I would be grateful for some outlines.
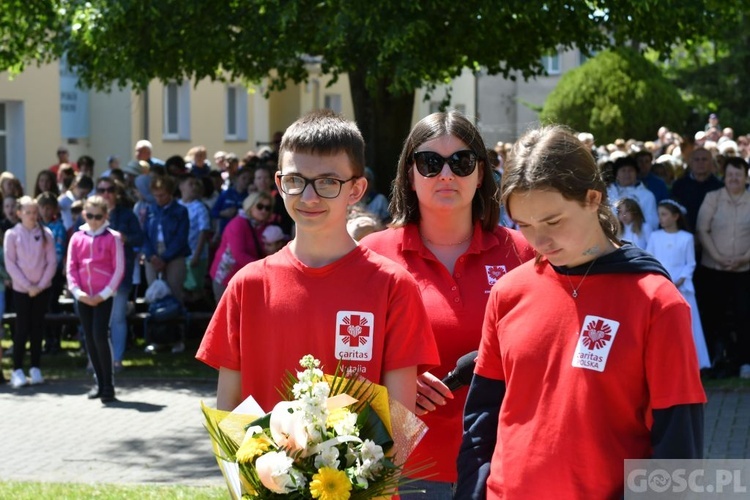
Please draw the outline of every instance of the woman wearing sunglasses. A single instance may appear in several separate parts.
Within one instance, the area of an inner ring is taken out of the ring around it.
[[[262,237],[263,231],[267,225],[273,211],[274,200],[271,194],[265,191],[256,191],[248,195],[243,202],[241,211],[229,221],[222,235],[221,240],[210,269],[215,301],[219,301],[230,279],[243,267],[247,264],[265,257]]]
[[[365,237],[361,243],[403,265],[419,282],[440,353],[441,366],[421,375],[418,380],[417,411],[430,429],[410,459],[410,464],[436,462],[423,475],[433,477],[414,486],[426,489],[426,499],[452,498],[452,485],[456,480],[456,462],[462,434],[462,413],[467,387],[460,387],[453,391],[441,381],[455,366],[460,357],[478,349],[485,306],[492,285],[504,274],[534,255],[520,233],[498,226],[500,206],[485,145],[478,131],[468,119],[458,112],[433,113],[417,123],[406,140],[400,156],[390,206],[393,219],[391,229]]]

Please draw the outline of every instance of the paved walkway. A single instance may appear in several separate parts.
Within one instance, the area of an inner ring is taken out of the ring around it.
[[[105,406],[97,400],[88,400],[84,394],[91,388],[89,381],[52,381],[43,385],[13,390],[8,383],[0,386],[0,430],[3,461],[0,471],[0,480],[28,480],[52,482],[157,483],[177,483],[187,485],[224,485],[223,479],[213,456],[208,436],[204,428],[200,400],[214,404],[216,386],[214,382],[196,383],[145,381],[141,382],[123,381],[118,387],[118,402]]]
[[[84,395],[90,387],[85,381],[52,381],[44,385],[14,390],[7,384],[0,386],[0,431],[3,462],[0,468],[0,480],[27,480],[57,482],[144,483],[176,483],[188,485],[224,485],[213,455],[205,429],[199,401],[214,402],[215,382],[189,382],[125,381],[118,387],[118,403],[105,407],[97,400],[89,402]],[[750,458],[750,392],[711,391],[706,413],[706,451],[709,458]]]

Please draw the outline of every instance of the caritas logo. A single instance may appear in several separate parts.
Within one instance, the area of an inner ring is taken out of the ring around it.
[[[620,323],[613,320],[591,315],[585,317],[576,348],[572,361],[572,366],[596,371],[603,372],[606,366],[609,354],[617,333],[619,329]]]
[[[601,319],[594,322],[593,321],[586,325],[583,335],[582,342],[589,350],[600,349],[604,347],[612,338],[612,328]]]
[[[370,312],[354,311],[338,311],[336,321],[336,329],[335,333],[336,337],[336,358],[340,360],[361,361],[368,361],[372,360],[374,325],[375,320],[374,314]]]

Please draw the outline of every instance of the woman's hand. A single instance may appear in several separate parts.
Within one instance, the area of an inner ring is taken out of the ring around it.
[[[428,372],[425,372],[417,377],[417,383],[416,414],[419,416],[424,415],[446,404],[448,399],[455,398],[449,388],[438,378]]]

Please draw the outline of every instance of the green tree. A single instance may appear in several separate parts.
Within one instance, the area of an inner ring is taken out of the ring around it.
[[[409,130],[415,89],[451,81],[465,68],[508,76],[518,70],[525,78],[542,72],[540,56],[555,48],[576,46],[587,52],[636,40],[665,55],[673,43],[710,33],[721,17],[714,4],[721,8],[738,0],[677,2],[670,0],[576,0],[543,3],[518,0],[499,2],[492,0],[433,0],[429,2],[390,0],[3,0],[0,10],[0,68],[21,71],[26,63],[51,60],[64,54],[88,87],[105,90],[114,82],[143,90],[150,80],[240,79],[251,83],[267,78],[269,92],[308,78],[307,55],[320,57],[324,74],[348,73],[356,118],[368,144],[367,161],[380,171],[381,188],[387,187],[400,147]]]
[[[686,108],[676,87],[663,76],[659,68],[638,53],[626,48],[603,51],[579,67],[563,75],[553,92],[548,96],[540,116],[542,122],[563,123],[576,130],[592,132],[599,143],[613,142],[617,137],[644,139],[654,137],[659,127],[664,125],[679,131],[685,122]]]
[[[750,133],[750,116],[747,112],[750,107],[750,93],[743,91],[745,82],[750,81],[750,35],[745,27],[750,2],[746,2],[748,7],[734,16],[728,17],[714,36],[709,40],[702,43],[676,46],[666,61],[658,61],[658,54],[647,54],[661,66],[666,76],[680,89],[684,99],[690,108],[690,114],[685,132],[691,134],[704,129],[709,113],[715,112],[719,115],[721,125],[733,127],[737,133]]]

